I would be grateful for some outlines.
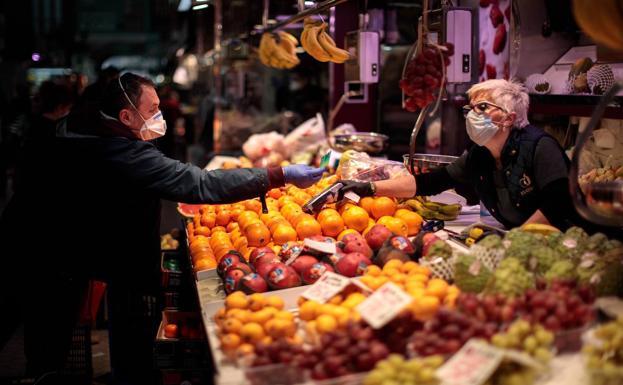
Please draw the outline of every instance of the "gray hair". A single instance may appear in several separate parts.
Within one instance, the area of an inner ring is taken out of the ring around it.
[[[515,126],[521,128],[529,124],[527,116],[529,105],[529,98],[526,87],[519,82],[513,80],[495,79],[491,79],[474,85],[466,92],[470,100],[474,95],[482,93],[487,93],[492,100],[490,101],[501,106],[509,112],[514,112],[516,115]]]

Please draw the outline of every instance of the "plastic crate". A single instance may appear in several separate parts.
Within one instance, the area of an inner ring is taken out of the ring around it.
[[[72,340],[66,363],[64,368],[59,374],[71,384],[91,384],[93,372],[91,341],[91,327],[88,325],[77,325],[72,332]]]
[[[163,251],[161,254],[161,261],[160,265],[161,273],[161,286],[166,289],[176,289],[180,287],[183,282],[183,268],[179,271],[171,270],[165,267],[167,261],[172,260],[172,259],[177,260],[181,268],[184,259],[180,257],[179,252],[175,251]]]
[[[162,311],[162,320],[160,324],[154,345],[154,364],[157,369],[168,369],[175,368],[187,369],[210,368],[210,362],[208,344],[204,333],[200,314],[195,312]],[[165,326],[170,323],[175,323],[179,325],[185,325],[192,324],[196,325],[198,334],[193,338],[185,338],[181,336],[178,338],[169,338],[165,337],[164,332]]]

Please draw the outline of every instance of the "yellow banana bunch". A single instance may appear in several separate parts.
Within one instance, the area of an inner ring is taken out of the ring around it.
[[[259,49],[259,57],[261,62],[267,66],[280,69],[290,69],[301,63],[296,54],[296,48],[298,44],[298,40],[292,35],[284,31],[279,31],[275,33],[264,33],[261,39]]]
[[[418,197],[406,200],[405,203],[421,216],[428,220],[434,219],[447,221],[456,219],[460,212],[462,207],[460,204],[448,204],[430,201],[423,197]]]
[[[553,226],[545,224],[533,223],[528,223],[530,224],[525,224],[520,227],[524,231],[535,233],[539,233],[547,236],[553,233],[560,233],[561,231],[557,228]]]
[[[319,61],[324,62],[330,61],[336,63],[343,63],[350,58],[349,52],[337,47],[335,42],[327,32],[326,33],[327,24],[323,22],[321,23],[316,22],[306,17],[304,24],[304,29],[301,35],[301,44],[307,53]]]

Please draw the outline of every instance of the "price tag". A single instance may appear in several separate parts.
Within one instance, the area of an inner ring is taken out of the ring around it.
[[[313,300],[320,303],[325,303],[330,299],[340,292],[351,283],[351,279],[332,272],[325,272],[317,281],[301,294],[301,296],[309,300]]]
[[[503,352],[481,340],[471,339],[454,355],[442,366],[436,372],[437,376],[441,381],[443,385],[481,385],[489,378],[498,367],[504,356]]]
[[[305,239],[304,241],[304,245],[309,248],[324,253],[331,254],[335,254],[337,251],[336,247],[336,243],[330,243],[317,241],[310,239]]]
[[[344,198],[346,198],[356,203],[358,203],[360,200],[360,196],[355,193],[351,191],[346,191],[348,192],[344,193]]]
[[[395,284],[388,282],[381,287],[355,308],[366,322],[376,330],[382,327],[394,318],[408,305],[413,301],[412,297],[406,293]]]

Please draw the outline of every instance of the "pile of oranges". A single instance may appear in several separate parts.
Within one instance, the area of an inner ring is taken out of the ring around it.
[[[191,256],[196,271],[214,268],[223,256],[231,250],[236,250],[248,259],[254,248],[261,247],[272,247],[277,255],[284,243],[322,235],[340,240],[345,234],[353,233],[366,234],[374,224],[382,224],[394,233],[405,236],[411,236],[418,233],[423,221],[421,216],[407,208],[401,208],[395,199],[386,197],[363,197],[358,204],[348,203],[338,208],[334,205],[329,205],[315,216],[303,212],[302,206],[310,199],[337,180],[335,175],[323,179],[310,188],[302,189],[292,185],[268,191],[266,199],[268,213],[262,213],[260,200],[252,199],[232,204],[212,205],[203,205],[187,226]]]
[[[374,291],[389,281],[397,285],[414,298],[409,308],[415,319],[426,320],[435,315],[442,305],[449,308],[454,308],[458,296],[461,291],[454,285],[449,285],[445,280],[436,278],[430,278],[432,272],[428,268],[413,261],[403,262],[399,260],[390,260],[381,268],[375,265],[368,266],[364,275],[359,278],[363,283]]]
[[[219,309],[213,317],[217,327],[222,350],[231,358],[237,358],[253,353],[256,345],[260,343],[269,344],[274,340],[284,338],[290,343],[299,344],[304,341],[296,334],[297,326],[294,314],[284,309],[284,301],[278,296],[268,296],[258,293],[248,296],[238,291],[227,296],[225,300],[225,307]]]

